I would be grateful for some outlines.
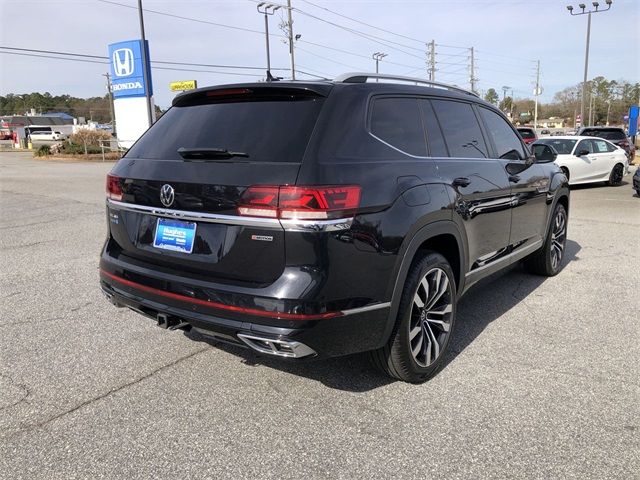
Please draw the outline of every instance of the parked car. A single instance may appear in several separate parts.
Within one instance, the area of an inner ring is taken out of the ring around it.
[[[532,143],[538,138],[533,128],[522,127],[518,127],[517,130],[524,142],[524,143],[528,145]]]
[[[578,131],[578,135],[603,138],[611,142],[624,149],[630,162],[634,160],[636,148],[633,142],[629,138],[622,128],[612,127],[600,127],[596,126],[594,127],[583,127]]]
[[[636,169],[633,178],[633,187],[636,192],[637,196],[640,197],[640,167],[636,167]]]
[[[67,137],[58,131],[34,131],[29,134],[31,138],[32,142],[43,141],[56,141],[65,139]]]
[[[610,185],[619,185],[622,181],[624,175],[628,173],[629,165],[628,160],[624,151],[609,141],[599,138],[579,136],[565,136],[538,140],[532,146],[534,152],[543,146],[551,146],[558,155],[555,163],[560,166],[571,185],[605,181]]]
[[[546,129],[544,129],[540,131],[541,135],[551,135],[551,134],[550,130]]]
[[[409,382],[424,382],[441,368],[455,327],[457,301],[475,282],[524,258],[530,271],[551,277],[561,270],[567,231],[569,192],[566,178],[553,162],[555,155],[550,147],[539,149],[536,161],[508,119],[492,105],[457,87],[439,88],[421,86],[422,80],[373,74],[346,74],[332,81],[254,83],[203,88],[176,96],[171,107],[114,167],[107,177],[108,234],[100,259],[100,287],[115,306],[126,307],[154,319],[164,328],[192,328],[211,338],[244,346],[264,354],[287,358],[329,357],[370,350],[375,363],[388,375]]]

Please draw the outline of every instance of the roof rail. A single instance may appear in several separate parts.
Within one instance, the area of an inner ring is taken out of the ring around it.
[[[338,83],[366,83],[368,79],[377,79],[392,80],[420,84],[445,89],[479,97],[477,93],[458,87],[439,82],[418,78],[403,76],[385,74],[356,72],[354,73],[346,73],[338,76],[333,80]]]

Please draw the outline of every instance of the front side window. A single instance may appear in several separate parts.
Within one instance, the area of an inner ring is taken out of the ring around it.
[[[498,158],[502,159],[517,160],[523,160],[526,156],[520,140],[506,120],[496,113],[488,109],[481,107],[479,110],[484,121],[489,135],[493,140]]]
[[[444,100],[433,100],[432,104],[438,119],[451,157],[470,158],[488,158],[487,148],[477,119],[470,104],[456,101]]]
[[[375,98],[372,105],[370,121],[370,131],[377,138],[401,151],[412,155],[424,157],[427,155],[426,142],[417,99],[413,98],[393,97]]]
[[[592,142],[591,140],[581,140],[576,147],[575,152],[576,154],[582,151],[586,151],[588,155],[589,154],[593,153],[593,149]]]

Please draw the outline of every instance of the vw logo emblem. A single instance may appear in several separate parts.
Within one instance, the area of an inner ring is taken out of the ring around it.
[[[161,202],[165,207],[169,207],[173,204],[175,196],[174,188],[170,184],[166,184],[161,187],[160,194],[160,198]]]

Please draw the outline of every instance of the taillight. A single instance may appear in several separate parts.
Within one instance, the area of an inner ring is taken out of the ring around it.
[[[617,144],[622,147],[627,147],[629,146],[629,142],[627,141],[622,141]]]
[[[275,186],[253,186],[244,191],[238,206],[238,211],[240,215],[277,218],[277,214],[279,187]]]
[[[242,215],[288,219],[317,220],[331,219],[354,214],[359,205],[361,189],[359,186],[349,185],[351,186],[321,186],[315,187],[277,186],[253,186],[248,188],[242,196],[237,211]]]
[[[107,198],[118,201],[122,201],[122,196],[123,194],[121,186],[121,178],[114,175],[108,174],[106,181],[106,190]]]

